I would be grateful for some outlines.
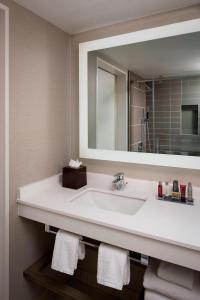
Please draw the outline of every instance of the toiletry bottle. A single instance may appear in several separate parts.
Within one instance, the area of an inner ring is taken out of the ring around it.
[[[185,202],[186,198],[186,185],[182,185],[181,183],[180,187],[181,197],[181,201],[184,202]]]
[[[190,182],[188,183],[187,194],[187,201],[189,202],[193,202],[193,198],[192,183]]]
[[[179,192],[179,189],[178,180],[174,180],[173,183],[173,192]]]
[[[179,191],[179,187],[178,180],[174,180],[173,182],[172,197],[173,198],[176,200],[180,200],[181,196]]]
[[[163,188],[162,183],[163,182],[159,181],[158,186],[158,198],[162,198],[163,196]]]
[[[169,184],[166,180],[165,185],[165,196],[167,199],[170,195],[169,186]]]

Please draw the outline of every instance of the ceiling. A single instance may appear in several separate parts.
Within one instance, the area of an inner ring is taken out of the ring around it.
[[[71,34],[73,34],[105,26],[139,18],[159,13],[182,8],[196,4],[200,4],[200,0],[14,0],[19,4],[52,23],[58,27]]]
[[[200,75],[200,32],[155,40],[134,44],[101,50],[100,53],[121,65],[132,71],[143,78],[147,79],[156,78],[162,76],[166,77],[189,76],[193,76]]]

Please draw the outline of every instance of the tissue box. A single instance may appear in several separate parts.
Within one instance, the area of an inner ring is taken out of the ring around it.
[[[86,167],[87,166],[80,166],[78,169],[72,168],[68,166],[63,168],[63,187],[75,189],[78,189],[86,185],[87,185]]]

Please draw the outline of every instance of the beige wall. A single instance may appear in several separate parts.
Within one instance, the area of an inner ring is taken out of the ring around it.
[[[28,284],[23,278],[23,270],[35,261],[46,251],[48,244],[43,226],[18,217],[16,201],[17,197],[17,188],[21,185],[47,177],[60,172],[61,168],[66,160],[68,160],[70,148],[68,126],[68,101],[70,88],[68,88],[70,76],[67,75],[70,73],[69,46],[70,40],[68,35],[55,27],[9,0],[3,0],[2,2],[10,7],[10,268],[10,299],[14,300],[23,299],[29,300],[36,299],[40,291]]]
[[[99,29],[79,34],[73,36],[72,43],[72,70],[71,74],[72,78],[71,103],[71,108],[72,114],[71,119],[72,125],[72,133],[71,137],[72,149],[75,157],[78,156],[78,116],[78,46],[79,42],[82,42],[105,37],[124,33],[168,24],[187,20],[200,17],[200,6],[195,6],[190,8],[140,19],[135,21],[128,22]],[[185,182],[190,181],[199,186],[200,184],[200,171],[178,169],[174,168],[158,167],[142,165],[119,163],[91,160],[85,160],[89,170],[92,171],[113,174],[118,171],[124,171],[127,176],[155,180],[172,180],[175,178]]]
[[[3,299],[5,295],[4,292],[4,288],[6,283],[4,279],[5,279],[4,258],[5,260],[5,232],[6,234],[5,227],[5,12],[0,8],[0,242],[0,295],[0,299]]]

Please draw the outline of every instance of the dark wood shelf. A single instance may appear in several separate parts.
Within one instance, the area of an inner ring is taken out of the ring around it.
[[[51,269],[50,265],[51,259],[51,255],[47,255],[40,259],[26,270],[24,272],[24,276],[28,279],[46,289],[60,296],[65,297],[68,299],[87,300],[98,300],[102,299],[107,300],[116,300],[120,298],[117,298],[103,293],[97,289],[88,285],[84,284],[80,281],[75,278],[66,275],[55,271]]]
[[[65,299],[76,300],[115,300],[126,299],[137,300],[141,299],[138,293],[131,289],[126,288],[118,292],[110,288],[102,287],[96,283],[96,287],[94,284],[88,284],[81,279],[80,273],[82,272],[81,267],[82,267],[81,263],[78,271],[77,269],[75,276],[69,276],[51,269],[51,264],[52,254],[48,254],[43,257],[24,271],[24,277],[47,290],[48,291]],[[89,270],[87,274],[91,274]]]

